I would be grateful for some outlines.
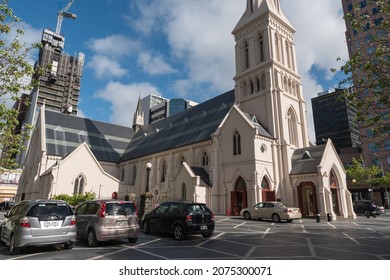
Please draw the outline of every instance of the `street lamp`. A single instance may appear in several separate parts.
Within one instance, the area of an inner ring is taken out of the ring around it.
[[[146,181],[146,188],[145,192],[149,192],[149,178],[150,172],[152,168],[152,165],[149,161],[146,165],[147,176]]]

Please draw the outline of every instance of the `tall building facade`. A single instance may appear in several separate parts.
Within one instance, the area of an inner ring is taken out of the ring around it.
[[[318,94],[318,96],[311,99],[316,139],[316,144],[318,145],[326,143],[327,139],[330,138],[339,154],[342,149],[353,147],[358,147],[361,145],[359,137],[359,132],[356,121],[356,110],[344,96],[344,89],[337,89],[333,92],[326,91]]]
[[[377,138],[373,137],[373,129],[376,127],[360,127],[359,133],[361,138],[363,155],[366,165],[375,165],[380,166],[384,173],[390,172],[390,140],[378,144]],[[346,22],[346,40],[350,57],[352,57],[356,53],[360,53],[367,56],[371,56],[376,48],[372,43],[372,37],[379,34],[373,33],[378,31],[374,28],[367,26],[362,30],[355,30],[347,20]],[[380,24],[383,19],[380,10],[376,4],[377,1],[367,0],[342,0],[342,3],[344,15],[357,13],[369,15],[372,17],[372,25],[376,26]],[[371,97],[370,89],[361,89],[363,92],[360,98]],[[364,79],[365,77],[361,73],[357,72],[354,75],[354,79]],[[390,118],[386,121],[390,128]],[[383,42],[389,46],[390,42]],[[388,117],[389,112],[385,112]],[[358,6],[358,10],[354,9]]]

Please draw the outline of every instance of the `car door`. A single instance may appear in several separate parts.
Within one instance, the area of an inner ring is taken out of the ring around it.
[[[85,213],[87,206],[88,203],[83,203],[85,204],[82,204],[78,207],[77,208],[75,212],[76,222],[77,236],[80,237],[86,237],[87,231],[86,233],[88,223],[88,219]]]
[[[1,239],[8,244],[10,239],[11,233],[16,230],[19,225],[20,217],[24,209],[25,204],[20,204],[13,207],[7,214],[6,212],[5,218],[2,223],[2,230],[1,235],[2,233]]]
[[[264,217],[264,204],[265,203],[261,202],[255,205],[250,213],[252,218],[257,219],[265,218]]]

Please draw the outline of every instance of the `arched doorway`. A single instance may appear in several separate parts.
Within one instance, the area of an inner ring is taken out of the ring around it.
[[[270,186],[269,182],[266,177],[263,177],[261,184],[262,194],[262,201],[276,201],[276,198],[275,191],[270,191]]]
[[[247,189],[246,184],[242,177],[239,177],[236,182],[234,191],[231,192],[231,200],[232,214],[235,215],[239,215],[242,208],[248,207],[247,202]]]
[[[332,170],[330,174],[329,181],[331,194],[332,196],[332,204],[333,212],[338,216],[340,215],[339,198],[338,191],[338,187],[337,178],[333,170]]]
[[[304,182],[306,183],[301,183],[299,187],[298,188],[298,201],[302,214],[302,216],[307,217],[316,215],[318,212],[316,189],[314,183],[310,182]]]

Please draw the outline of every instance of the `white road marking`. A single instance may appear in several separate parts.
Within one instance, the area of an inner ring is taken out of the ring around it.
[[[337,228],[337,227],[328,222],[327,223],[327,224],[335,229]]]
[[[355,239],[350,236],[346,233],[342,232],[344,233],[342,234],[351,240],[355,243],[359,245],[361,245],[360,242],[359,242]]]

